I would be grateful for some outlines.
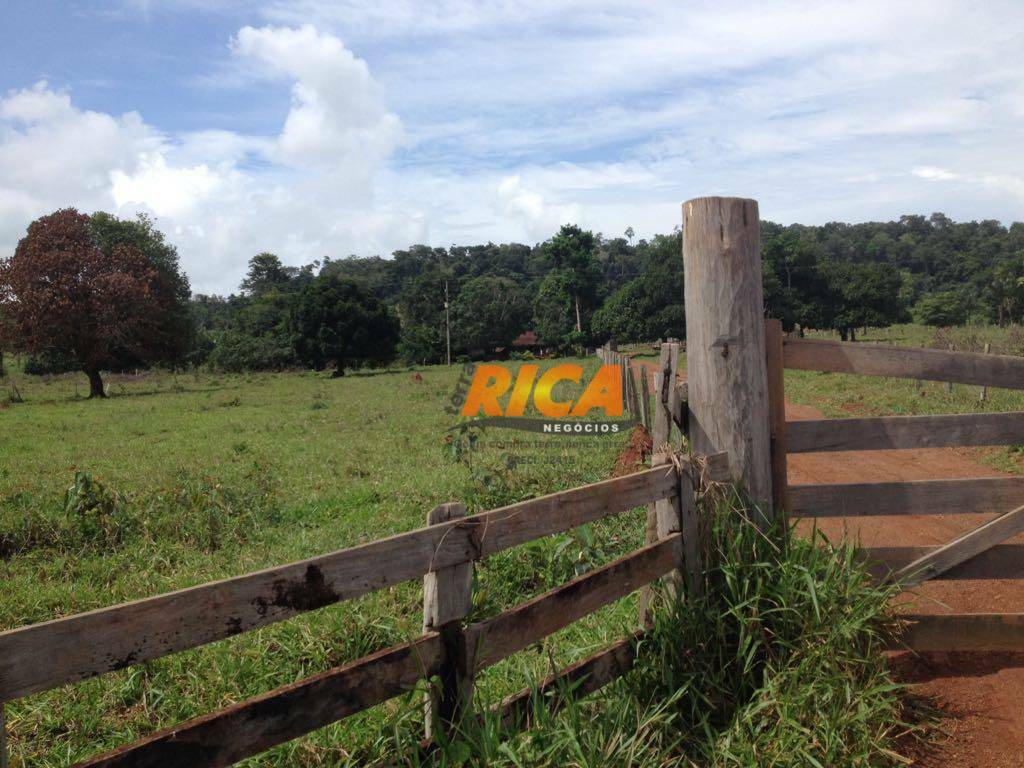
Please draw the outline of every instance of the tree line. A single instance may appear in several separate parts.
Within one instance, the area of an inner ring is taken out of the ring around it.
[[[87,216],[67,208],[34,221],[10,258],[0,260],[0,348],[28,353],[27,372],[82,370],[90,377],[92,395],[102,396],[101,370],[121,370],[155,363],[201,365],[232,371],[309,367],[343,373],[346,367],[381,364],[396,358],[420,365],[444,361],[449,344],[454,357],[481,358],[508,354],[515,338],[528,329],[552,352],[597,345],[612,337],[626,342],[685,336],[680,231],[637,240],[630,228],[620,237],[607,237],[567,224],[541,244],[492,244],[440,248],[416,245],[387,257],[326,259],[299,267],[287,266],[269,251],[252,256],[237,292],[227,296],[191,294],[176,251],[150,219],[122,220],[102,212]],[[781,318],[785,330],[833,329],[844,339],[856,339],[857,329],[912,320],[933,325],[958,325],[969,321],[1020,322],[1024,313],[1024,223],[1005,226],[996,221],[956,222],[938,212],[929,216],[902,216],[898,221],[813,226],[761,223],[766,315]]]

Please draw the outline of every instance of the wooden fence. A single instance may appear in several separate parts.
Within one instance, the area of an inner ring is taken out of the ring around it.
[[[604,365],[614,365],[619,367],[622,384],[622,392],[623,412],[633,417],[649,431],[652,427],[652,409],[650,400],[651,394],[648,380],[641,369],[635,368],[632,364],[632,358],[620,352],[617,347],[607,344],[595,350],[597,357]]]
[[[648,583],[686,567],[683,539],[684,501],[693,499],[693,469],[685,460],[470,516],[456,503],[431,511],[427,527],[319,557],[146,599],[0,633],[0,701],[8,701],[215,641],[418,577],[424,580],[424,634],[418,638],[176,726],[80,764],[84,766],[225,766],[402,694],[424,678],[440,678],[433,692],[431,727],[450,727],[467,707],[475,674]],[[666,511],[660,536],[642,548],[495,617],[468,625],[472,562],[517,545],[649,504]],[[636,639],[627,638],[541,683],[541,690],[555,690],[563,680],[585,680],[583,692],[594,690],[631,668]],[[530,690],[505,700],[501,713],[507,719],[530,703]]]
[[[1008,356],[783,337],[778,321],[768,320],[766,335],[770,377],[780,382],[772,390],[773,485],[789,513],[798,517],[815,517],[969,513],[1003,513],[941,547],[890,546],[867,549],[865,555],[880,577],[891,579],[908,588],[928,579],[1024,579],[1024,545],[1002,543],[1024,531],[1024,477],[1006,477],[887,482],[787,485],[785,456],[792,453],[1024,444],[1024,412],[785,421],[782,368],[949,382],[1024,390],[1024,358]],[[1024,613],[911,615],[902,642],[914,650],[1024,650]]]

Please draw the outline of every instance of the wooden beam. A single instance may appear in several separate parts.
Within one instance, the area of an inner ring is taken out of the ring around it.
[[[633,669],[637,656],[637,651],[648,632],[641,630],[584,659],[548,676],[537,685],[528,687],[508,696],[488,711],[492,716],[497,715],[504,731],[518,731],[534,727],[531,718],[537,701],[550,712],[556,712],[571,700],[577,700],[592,693]],[[373,764],[373,768],[392,768],[400,764],[425,764],[437,749],[437,743],[422,739],[404,758],[392,756]],[[485,725],[485,714],[476,714],[477,720],[481,725]]]
[[[992,478],[837,484],[805,484],[788,486],[793,516],[818,517],[964,513],[969,512],[995,512],[1020,505],[1024,498],[1024,477],[1000,477]]]
[[[159,732],[141,740],[78,764],[79,768],[215,768],[229,765],[397,696],[413,687],[418,681],[437,672],[442,658],[439,636],[432,634],[250,699]]]
[[[1024,506],[1020,506],[984,524],[910,563],[893,575],[892,580],[904,587],[909,587],[943,573],[1000,543],[1024,531]]]
[[[8,768],[8,751],[5,712],[5,704],[0,700],[0,768]]]
[[[788,497],[788,482],[787,455],[789,443],[785,413],[785,397],[783,347],[785,337],[780,320],[768,318],[765,322],[766,346],[766,360],[771,446],[772,501],[775,513],[785,519],[789,508]]]
[[[428,571],[474,560],[548,534],[560,532],[676,494],[675,468],[669,465],[554,494],[295,563],[132,602],[0,633],[0,700],[8,700],[80,680],[224,638],[424,575]]]
[[[763,295],[758,206],[755,200],[724,197],[703,197],[683,203],[683,246],[687,369],[690,415],[690,439],[694,451],[703,454],[728,452],[734,477],[753,507],[750,515],[761,524],[771,517],[771,459]]]
[[[994,546],[962,563],[934,576],[934,580],[978,580],[1001,579],[1024,579],[1024,544],[1004,544]],[[872,573],[879,578],[886,578],[918,559],[936,551],[941,547],[908,546],[906,547],[875,547],[861,550],[861,556],[867,563]]]
[[[893,649],[907,648],[914,651],[1024,651],[1024,613],[997,614],[989,613],[974,614],[911,615],[899,617],[907,621],[907,625],[897,642],[893,645]]]
[[[633,669],[638,645],[642,642],[646,632],[640,631],[615,643],[608,647],[547,677],[537,685],[523,689],[505,698],[492,710],[500,714],[502,724],[505,728],[519,730],[531,727],[529,720],[536,701],[540,700],[552,712],[556,711],[568,701],[563,694],[569,692],[574,700],[592,693]]]
[[[473,564],[467,562],[430,571],[423,576],[423,633],[437,632],[441,641],[443,657],[438,676],[439,684],[431,685],[426,697],[425,716],[425,737],[431,740],[439,729],[450,734],[470,707],[474,682],[472,654],[465,641],[462,623],[472,609]],[[437,525],[466,517],[466,509],[461,503],[449,503],[438,506],[428,514],[427,525]]]
[[[625,596],[654,580],[681,566],[680,534],[675,534],[614,561],[497,616],[466,628],[467,642],[475,647],[477,670],[486,668],[529,646],[600,608]]]
[[[996,355],[826,340],[787,338],[784,345],[785,368],[940,381],[1018,389],[1024,388],[1024,357]]]
[[[1024,444],[1024,412],[911,416],[897,416],[869,418],[807,420],[786,422],[788,453],[864,450]]]
[[[660,346],[659,369],[653,374],[654,382],[654,408],[652,424],[652,441],[651,466],[657,466],[669,463],[669,457],[672,419],[669,407],[669,394],[674,382],[672,359],[672,345],[664,343]],[[645,523],[645,545],[650,545],[658,540],[658,524],[659,508],[670,502],[659,500],[648,506]],[[648,585],[643,588],[638,601],[638,620],[641,627],[647,626],[649,619],[649,610],[652,597],[652,586]]]

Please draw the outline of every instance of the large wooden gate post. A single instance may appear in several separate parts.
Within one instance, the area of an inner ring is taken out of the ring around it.
[[[761,525],[772,517],[772,498],[769,411],[758,206],[753,199],[708,197],[691,200],[683,204],[683,248],[685,291],[686,344],[690,418],[690,436],[693,450],[704,455],[728,451],[731,473],[756,508],[752,513]]]

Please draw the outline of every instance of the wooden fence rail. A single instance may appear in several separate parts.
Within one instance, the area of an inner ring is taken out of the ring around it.
[[[1024,444],[1024,412],[997,413],[807,420],[786,422],[787,451],[791,453],[917,448],[927,448]]]
[[[545,535],[560,532],[676,494],[675,470],[671,466],[658,468],[554,494],[284,566],[0,633],[0,702],[125,667],[230,636],[422,576],[432,570],[475,560]]]
[[[446,655],[440,634],[435,632],[360,660],[176,726],[81,764],[92,768],[122,766],[226,766],[407,692],[419,681],[440,673]],[[634,552],[499,615],[465,628],[466,643],[474,660],[473,675],[477,673],[680,566],[679,535]]]
[[[785,368],[940,381],[1018,389],[1024,389],[1024,357],[996,355],[824,340],[787,338],[784,343]]]
[[[998,544],[943,572],[931,577],[938,580],[1024,579],[1024,544]],[[892,546],[868,548],[862,551],[862,555],[878,578],[887,578],[916,561],[941,549],[939,546]]]
[[[814,517],[944,514],[962,512],[999,512],[1018,506],[1024,498],[1024,477],[997,477],[991,478],[889,482],[793,485],[788,488],[792,512],[795,516]]]

